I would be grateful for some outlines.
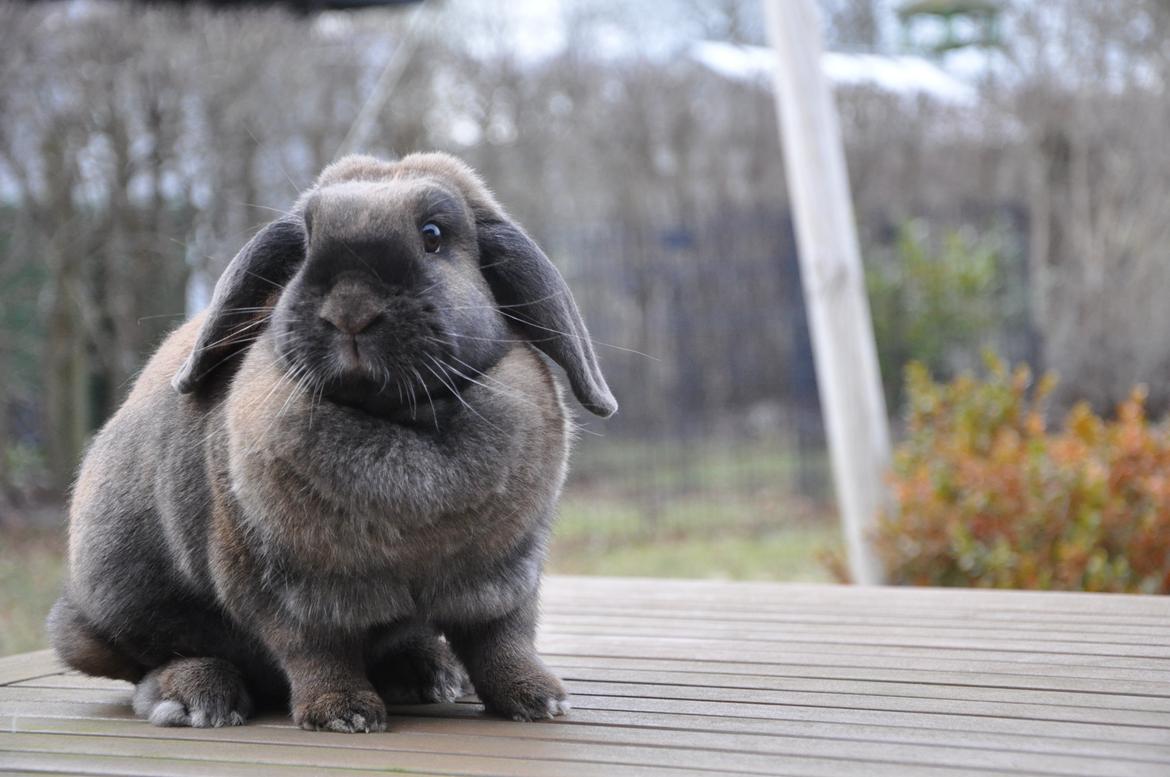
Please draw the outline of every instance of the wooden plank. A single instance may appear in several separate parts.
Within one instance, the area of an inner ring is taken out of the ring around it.
[[[636,694],[647,686],[665,688],[667,693],[655,692],[662,699],[676,693],[692,698],[696,696],[758,702],[765,697],[798,702],[803,698],[832,697],[840,695],[947,701],[968,701],[983,704],[1017,704],[1025,702],[1034,705],[1142,712],[1170,713],[1170,697],[1108,694],[1104,692],[1074,693],[1021,689],[993,689],[921,683],[877,683],[860,680],[839,681],[745,675],[732,684],[720,677],[700,674],[638,670],[594,669],[584,668],[559,672],[573,692],[582,693],[598,688],[600,682],[619,695]],[[85,682],[89,678],[71,678],[56,676],[51,683],[32,680],[12,687],[21,688],[130,691],[107,681]]]
[[[992,647],[971,647],[939,640],[934,645],[907,645],[878,637],[860,643],[795,641],[716,640],[660,634],[632,635],[595,635],[582,633],[542,635],[537,641],[541,652],[563,655],[618,655],[674,658],[701,655],[709,659],[745,662],[781,663],[794,656],[823,658],[827,661],[847,661],[856,666],[860,662],[891,660],[877,665],[897,665],[916,660],[967,663],[988,663],[1016,673],[1031,673],[1062,669],[1073,676],[1094,676],[1083,672],[1097,669],[1109,676],[1140,677],[1145,672],[1154,672],[1157,679],[1164,679],[1170,666],[1161,656],[1103,654],[1030,650],[1023,646],[1012,649],[999,649]]]
[[[531,726],[493,718],[467,706],[401,708],[405,712],[391,716],[390,732],[417,731],[455,735],[475,735],[643,745],[653,747],[677,747],[681,741],[690,747],[727,752],[780,753],[792,746],[783,740],[824,740],[826,747],[839,748],[841,740],[881,745],[888,743],[929,746],[944,753],[954,747],[1065,755],[1165,763],[1170,763],[1170,745],[1120,744],[1089,739],[1027,735],[961,732],[880,725],[863,726],[796,721],[747,721],[748,732],[726,727],[737,722],[732,719],[705,719],[697,716],[575,711],[571,716]],[[146,729],[146,723],[134,719],[127,706],[116,716],[110,709],[85,705],[45,705],[25,702],[14,715],[20,718],[64,719],[77,718],[130,721]],[[254,728],[290,727],[285,717],[269,715],[248,724]],[[213,739],[219,735],[215,730],[206,734]]]
[[[702,655],[708,650],[711,655],[730,656],[734,661],[736,653],[756,658],[743,660],[775,661],[779,656],[796,653],[847,655],[895,655],[904,658],[936,658],[1029,663],[1060,663],[1069,667],[1150,668],[1162,673],[1170,668],[1168,648],[1136,647],[1107,652],[1096,652],[1091,648],[1076,649],[1064,646],[1047,650],[1035,640],[1013,644],[972,644],[973,640],[923,639],[914,644],[895,638],[884,638],[880,633],[871,638],[848,641],[785,639],[761,640],[756,639],[706,638],[696,634],[679,635],[632,628],[625,633],[601,634],[585,631],[543,633],[536,643],[542,650],[552,653],[582,653],[587,655],[606,646],[636,646],[636,655],[669,655],[679,647],[689,649],[691,655]]]
[[[1090,700],[1099,695],[1161,699],[1170,698],[1170,683],[1109,680],[1105,682],[1090,679],[1024,675],[968,674],[910,669],[886,669],[870,667],[831,667],[808,665],[742,664],[664,659],[549,656],[547,662],[559,675],[568,679],[620,679],[636,672],[645,678],[658,677],[664,682],[681,685],[706,685],[729,688],[783,688],[786,681],[841,683],[848,681],[864,684],[854,687],[871,687],[875,692],[905,684],[927,688],[953,688],[959,693],[988,691],[1009,693],[1015,690],[1051,691],[1085,695]],[[110,690],[130,690],[123,682],[71,674],[59,674],[13,683],[14,687],[69,688],[94,688]],[[925,690],[927,695],[937,695],[942,691]]]
[[[747,637],[798,636],[820,638],[860,637],[879,631],[884,635],[910,638],[942,636],[955,639],[1045,641],[1057,647],[1065,643],[1079,643],[1102,646],[1117,645],[1144,645],[1165,646],[1170,639],[1170,627],[1109,627],[1100,630],[1082,629],[1073,624],[1063,626],[1014,623],[1012,629],[993,624],[966,625],[933,623],[927,619],[916,623],[849,623],[842,619],[835,623],[774,622],[758,620],[710,617],[690,613],[673,615],[660,611],[657,616],[614,614],[605,615],[566,613],[544,614],[541,625],[546,633],[573,633],[584,628],[599,633],[615,632],[625,633],[627,627],[685,634],[701,631],[708,634],[730,634]]]
[[[839,704],[760,704],[744,703],[734,700],[701,700],[583,694],[575,692],[573,720],[599,720],[590,713],[614,713],[619,718],[628,713],[645,713],[650,721],[655,716],[674,716],[672,726],[678,726],[677,715],[704,718],[704,725],[712,726],[714,719],[724,718],[731,721],[726,729],[750,733],[758,731],[754,724],[758,721],[801,721],[853,725],[891,725],[954,731],[1017,734],[1033,736],[1072,737],[1110,742],[1166,744],[1169,736],[1164,728],[1119,721],[1104,713],[1099,716],[1030,717],[1019,715],[994,715],[966,714],[964,704],[938,705],[936,709],[904,708],[892,704],[861,706],[859,698],[839,700]],[[76,691],[84,697],[79,700],[69,698],[68,693],[54,695],[45,689],[24,689],[22,698],[0,701],[0,721],[11,721],[25,702],[38,702],[51,708],[84,703],[99,705],[111,716],[123,716],[129,708],[129,697]],[[480,705],[469,702],[452,705],[435,705],[424,708],[411,707],[400,710],[408,714],[480,714]]]
[[[812,666],[829,670],[839,669],[851,674],[866,671],[871,666],[876,670],[933,672],[953,676],[961,683],[963,677],[982,678],[1003,678],[1007,687],[1030,687],[1042,674],[1056,682],[1065,679],[1084,682],[1115,681],[1141,682],[1144,676],[1152,675],[1151,686],[1158,688],[1165,684],[1166,672],[1162,670],[1144,670],[1139,666],[1132,668],[1113,668],[1106,665],[1098,666],[1030,663],[986,660],[961,656],[936,659],[916,655],[909,659],[895,655],[874,655],[870,657],[847,654],[840,655],[790,651],[778,652],[709,650],[704,659],[709,665],[734,667],[755,666],[761,671],[769,671],[778,667],[790,668]],[[639,652],[640,643],[596,643],[586,651],[566,650],[555,644],[546,644],[541,652],[552,660],[611,659],[624,661],[641,658],[666,661],[685,662],[686,656],[697,654],[683,646],[667,646],[649,655]],[[908,666],[919,667],[913,671]]]
[[[1095,614],[1163,618],[1170,614],[1170,597],[1102,593],[984,589],[897,587],[865,587],[819,584],[754,582],[570,576],[551,576],[543,583],[542,594],[546,602],[592,601],[603,605],[608,601],[618,607],[625,602],[671,603],[682,609],[709,602],[719,607],[740,605],[746,609],[765,608],[783,610],[790,607],[812,605],[863,612],[881,612],[887,609],[911,608],[926,612],[947,611],[1064,613],[1075,616],[1090,616]]]
[[[1100,708],[1033,703],[1031,695],[1022,692],[1019,701],[996,702],[867,694],[858,692],[820,693],[793,691],[763,691],[742,689],[731,695],[721,688],[689,687],[645,684],[578,681],[569,688],[576,698],[594,696],[609,699],[651,699],[665,703],[674,702],[701,705],[731,705],[742,714],[759,714],[759,709],[788,706],[940,713],[1020,719],[1090,722],[1104,721],[1118,725],[1143,726],[1170,730],[1170,713],[1163,711]]]
[[[582,627],[548,629],[544,634],[549,638],[613,638],[628,639],[642,637],[653,640],[701,641],[707,643],[726,642],[761,649],[771,646],[781,647],[805,645],[860,648],[881,647],[920,649],[935,651],[989,651],[1018,654],[1083,658],[1106,657],[1111,659],[1126,657],[1170,661],[1170,645],[1110,643],[1058,642],[1046,643],[1041,639],[912,636],[890,632],[844,635],[806,635],[798,633],[742,634],[732,630],[704,629],[700,627],[687,631],[671,632],[657,629],[653,626],[632,626],[609,629]],[[695,634],[702,634],[701,640],[695,640]]]
[[[562,666],[554,662],[550,664],[569,685],[580,681],[666,685],[683,688],[692,687],[721,691],[728,697],[743,696],[738,691],[804,691],[814,693],[861,693],[892,696],[1010,703],[1026,700],[1036,703],[1104,709],[1140,710],[1170,712],[1170,690],[1164,695],[1110,693],[1105,690],[1075,691],[967,686],[950,683],[931,683],[925,680],[898,682],[851,678],[847,680],[777,676],[764,674],[720,675],[639,668],[629,669]],[[129,685],[116,681],[72,675],[54,675],[13,684],[14,688],[63,688],[129,691]]]
[[[1170,713],[1170,697],[1108,694],[1103,692],[1080,693],[1019,689],[991,689],[921,683],[877,683],[853,679],[846,681],[746,676],[748,681],[730,683],[720,677],[692,673],[681,677],[675,672],[627,671],[607,669],[569,669],[561,672],[562,679],[574,689],[596,688],[601,683],[635,693],[643,686],[673,689],[682,694],[709,693],[725,698],[747,700],[767,694],[788,700],[798,698],[793,694],[861,694],[866,696],[1005,704],[1029,703],[1036,705],[1085,708],[1089,709]]]
[[[1125,626],[1164,628],[1168,612],[1121,612],[1112,614],[1088,610],[1080,614],[1055,610],[1036,610],[1019,607],[987,608],[949,608],[938,610],[928,607],[881,607],[877,604],[852,607],[834,606],[828,603],[813,602],[802,606],[771,606],[766,602],[745,601],[739,602],[715,598],[691,603],[689,607],[675,600],[647,598],[630,599],[620,605],[607,607],[603,596],[580,598],[571,603],[559,602],[549,605],[547,611],[551,613],[566,610],[570,612],[593,608],[602,608],[617,616],[628,610],[652,610],[667,616],[678,613],[717,611],[725,615],[788,618],[813,616],[848,617],[867,617],[879,621],[878,625],[899,625],[913,619],[947,622],[962,621],[993,627],[999,624],[1020,624],[1026,626],[1062,622],[1074,627],[1080,624],[1117,624],[1123,632]]]
[[[685,619],[650,621],[639,618],[562,618],[551,618],[542,630],[549,635],[667,635],[683,638],[699,634],[709,639],[719,639],[790,642],[870,644],[879,631],[883,641],[889,643],[929,646],[940,641],[950,645],[1032,650],[1037,643],[1047,644],[1049,652],[1112,655],[1147,654],[1155,658],[1168,658],[1170,637],[1134,634],[1129,640],[1116,633],[1107,637],[1069,631],[1034,629],[1001,633],[991,629],[942,630],[925,627],[886,627],[780,626],[713,623]]]
[[[306,777],[352,777],[363,774],[387,774],[386,770],[363,770],[347,768],[328,768],[287,764],[274,765],[218,761],[211,759],[182,759],[162,757],[116,756],[29,751],[0,751],[0,764],[26,770],[35,775],[69,774],[106,775],[113,777],[206,777],[210,774],[216,777],[281,777],[302,775]],[[447,777],[439,773],[397,770],[393,774],[409,777]]]
[[[43,650],[35,652],[6,657],[0,657],[0,686],[38,676],[61,672],[66,669],[56,658],[51,650]]]
[[[1099,718],[1066,716],[1039,717],[974,715],[966,713],[963,706],[932,709],[906,709],[888,705],[868,707],[807,704],[777,705],[755,705],[729,701],[681,701],[644,697],[577,695],[574,699],[577,708],[583,710],[699,715],[710,717],[774,720],[806,720],[841,723],[870,724],[892,723],[911,727],[944,728],[959,731],[986,731],[1004,733],[1035,731],[1054,736],[1070,736],[1065,732],[1080,731],[1087,736],[1096,735],[1107,741],[1138,741],[1159,744],[1168,741],[1165,727],[1116,721],[1104,716]]]
[[[291,726],[261,728],[249,726],[216,730],[176,729],[161,733],[138,721],[94,720],[72,721],[44,718],[28,718],[14,721],[15,733],[76,734],[103,737],[215,743],[215,747],[242,745],[313,750],[300,755],[323,765],[398,763],[401,757],[422,754],[444,757],[459,756],[505,764],[512,759],[614,767],[654,767],[720,773],[725,772],[726,754],[685,747],[662,748],[593,741],[584,743],[567,740],[539,739],[520,736],[507,737],[451,736],[442,733],[414,732],[398,729],[394,733],[358,736],[320,732],[309,734]],[[735,765],[737,771],[764,774],[774,765],[776,759],[766,754],[740,752]],[[543,724],[513,724],[515,734]]]
[[[130,698],[130,686],[114,682],[61,676],[61,678],[28,681],[0,689],[0,703],[25,700],[34,701],[85,701],[108,700],[118,703]],[[996,675],[1022,679],[1019,686],[1006,686],[1026,692],[1031,689],[1041,691],[1043,681],[1026,674],[1016,675]],[[1048,686],[1058,688],[1080,682],[1090,683],[1090,687],[1108,687],[1112,680],[1068,680],[1062,683],[1060,678],[1047,678]],[[895,675],[906,676],[917,685],[929,687],[930,683],[914,678],[922,673],[895,671]],[[874,685],[867,688],[877,695],[903,695],[883,692],[882,687]],[[961,683],[949,682],[937,683],[941,688],[953,687],[962,688]],[[847,679],[866,670],[849,668],[845,675]],[[920,696],[945,697],[946,693],[924,691]],[[984,682],[990,675],[971,674],[971,679]],[[774,665],[757,665],[759,672],[770,672]],[[956,689],[955,697],[966,697],[966,693]],[[695,685],[695,683],[674,682],[669,685]],[[825,692],[836,693],[839,688],[824,688]],[[591,659],[571,658],[572,662],[583,662]],[[728,682],[731,687],[742,686],[742,683]],[[733,665],[749,669],[754,665]],[[946,672],[937,672],[945,678],[950,678]],[[708,662],[708,666],[719,666],[717,662]],[[552,664],[556,666],[560,659],[553,659]],[[623,663],[633,659],[617,659]],[[819,671],[826,671],[820,667],[814,667]]]
[[[872,666],[838,666],[792,663],[742,663],[689,659],[669,658],[546,655],[548,663],[570,679],[574,670],[603,670],[660,672],[676,677],[675,684],[718,684],[731,689],[762,680],[767,688],[786,679],[803,680],[850,680],[873,683],[908,683],[949,687],[1063,691],[1081,693],[1165,698],[1170,696],[1170,683],[1147,677],[1140,680],[1063,676],[1057,674],[981,673],[970,669],[888,668]],[[120,681],[87,677],[74,672],[40,677],[14,683],[16,687],[102,688],[110,690],[129,690],[130,686]],[[692,676],[711,677],[711,682],[693,682]]]
[[[401,751],[508,758],[533,757],[586,764],[688,768],[703,772],[721,772],[730,756],[725,747],[709,750],[695,747],[693,738],[655,746],[599,740],[581,741],[562,737],[555,739],[529,736],[526,732],[547,728],[566,729],[555,724],[520,724],[498,721],[511,735],[482,736],[471,726],[454,739],[443,728],[398,725],[392,735],[354,736],[327,734],[310,737],[314,747],[343,751],[336,755],[344,760],[346,751],[375,751],[396,758]],[[944,749],[887,742],[879,744],[847,740],[831,741],[797,738],[776,738],[755,743],[760,750],[735,749],[735,770],[768,775],[775,767],[778,758],[852,760],[987,770],[1017,769],[1076,775],[1090,770],[1101,777],[1162,777],[1163,765],[1138,760],[989,750],[953,745]],[[306,743],[306,734],[292,727],[269,728],[262,731],[243,727],[219,730],[175,730],[167,732],[167,738],[214,743],[217,748],[224,743],[300,746]],[[153,732],[142,724],[122,721],[88,721],[83,725],[50,719],[27,719],[19,722],[18,733],[60,733],[126,737],[149,737]]]
[[[718,687],[667,685],[627,682],[599,682],[580,680],[568,685],[578,707],[588,705],[590,696],[605,699],[608,706],[629,698],[631,703],[640,704],[647,700],[668,705],[691,709],[706,705],[712,709],[733,709],[735,713],[710,711],[706,714],[735,714],[745,716],[769,716],[771,707],[809,707],[971,715],[1023,719],[1082,722],[1107,722],[1111,724],[1170,728],[1170,711],[1046,704],[1038,700],[1037,692],[1023,692],[1013,701],[997,701],[874,694],[856,692],[736,689],[732,692]],[[64,702],[79,700],[116,702],[128,700],[130,693],[86,688],[44,688],[10,686],[0,698],[0,711],[4,702],[29,700]]]
[[[210,749],[202,743],[173,738],[144,739],[106,736],[39,735],[15,734],[0,737],[0,747],[17,752],[56,753],[92,756],[122,756],[183,760],[228,761],[277,766],[309,766],[322,769],[340,768],[389,771],[422,769],[443,774],[566,777],[635,777],[696,777],[700,775],[732,775],[759,774],[749,771],[679,769],[651,766],[565,762],[519,756],[511,758],[468,757],[447,754],[373,751],[351,747],[343,748],[257,744],[221,743]],[[805,777],[836,777],[859,767],[857,762],[847,758],[822,758],[790,756],[769,763],[769,775],[801,775]],[[864,773],[873,777],[953,777],[964,774],[1000,773],[1004,770],[941,766],[923,766],[893,762],[865,762]],[[1054,774],[1012,769],[1013,774]],[[1139,765],[1134,777],[1145,777],[1145,765]],[[182,730],[168,729],[167,734]]]
[[[595,680],[607,671],[613,679],[625,672],[646,672],[672,678],[674,684],[709,684],[732,689],[739,687],[773,687],[787,681],[812,681],[870,683],[874,689],[905,684],[927,687],[955,688],[957,693],[965,693],[968,689],[1009,692],[1019,690],[1049,691],[1085,694],[1087,699],[1103,694],[1158,699],[1170,698],[1170,683],[1087,679],[1072,677],[967,673],[912,669],[889,669],[870,667],[841,667],[792,664],[740,664],[705,661],[691,662],[674,659],[663,659],[554,656],[547,660],[561,675],[570,679],[588,677],[581,672],[598,672],[590,677]],[[694,678],[711,678],[710,682],[699,681]]]
[[[1067,605],[1060,608],[1073,612],[1082,612],[1082,601],[1091,608],[1164,609],[1163,597],[1125,594],[1072,591],[977,588],[895,586],[873,587],[820,583],[753,581],[733,581],[721,579],[694,579],[573,575],[554,575],[544,578],[542,591],[552,596],[609,593],[665,595],[679,602],[685,602],[695,595],[705,598],[728,598],[740,600],[757,596],[770,597],[772,605],[782,605],[790,601],[831,601],[841,606],[863,602],[923,603],[936,602],[953,603],[969,607],[1031,604],[1034,609],[1047,609],[1038,605]],[[783,598],[775,598],[776,592],[783,592]]]
[[[38,701],[62,703],[80,702],[114,704],[128,704],[131,697],[130,690],[114,690],[99,688],[45,688],[22,686],[7,686],[0,690],[0,710],[4,709],[3,705],[9,702]]]
[[[1007,632],[1045,627],[1076,633],[1170,635],[1170,625],[1160,618],[1148,618],[1143,621],[1125,617],[1095,614],[1078,618],[1068,615],[1031,612],[1023,620],[1018,613],[994,611],[950,613],[884,609],[879,614],[845,610],[831,610],[825,607],[793,608],[771,611],[767,608],[689,607],[685,609],[657,606],[641,606],[635,602],[614,603],[607,606],[577,601],[546,603],[542,605],[542,623],[552,623],[560,616],[582,617],[596,615],[607,617],[636,617],[652,623],[684,616],[695,620],[746,624],[859,626],[872,629],[893,626],[916,627],[933,627],[944,630],[956,629],[989,628]]]
[[[626,662],[658,661],[684,665],[697,671],[728,674],[761,672],[778,676],[793,675],[879,678],[883,672],[896,674],[888,679],[919,681],[921,674],[930,677],[941,675],[954,684],[972,683],[1027,688],[1049,687],[1103,691],[1129,689],[1124,692],[1164,696],[1170,681],[1170,668],[1165,662],[1122,659],[1086,662],[1040,655],[1028,656],[1022,663],[1019,654],[1008,654],[1006,661],[983,653],[969,653],[914,651],[912,663],[901,658],[899,650],[836,651],[829,645],[813,653],[806,644],[799,649],[769,650],[731,649],[724,645],[705,645],[701,653],[675,643],[641,639],[592,639],[580,637],[573,639],[543,638],[540,643],[544,655],[553,663]]]
[[[10,687],[15,688],[67,688],[131,692],[134,686],[128,682],[100,677],[94,677],[73,673],[52,674],[12,683]]]

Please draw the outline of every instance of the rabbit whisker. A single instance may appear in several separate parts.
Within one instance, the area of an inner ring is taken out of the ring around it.
[[[228,313],[251,312],[270,312],[273,310],[273,306],[264,305],[260,305],[256,306],[245,306],[229,308],[224,308],[221,312],[226,314]]]
[[[260,406],[265,405],[274,392],[280,387],[282,381],[291,381],[298,377],[304,369],[306,369],[305,365],[295,362],[291,369],[282,369],[281,374],[281,378],[269,393],[264,396],[260,402]],[[253,410],[258,409],[254,407]]]
[[[255,208],[275,213],[284,216],[295,218],[300,218],[299,214],[294,213],[290,211],[274,207],[263,205],[256,203],[252,203],[240,200],[237,200],[236,203],[246,207]]]
[[[314,412],[317,407],[323,407],[323,396],[325,388],[325,381],[314,378],[313,382],[317,384],[309,397],[310,401],[309,428],[311,431],[314,417]],[[310,388],[314,388],[311,384]]]
[[[486,424],[493,429],[497,431],[501,431],[496,425],[492,423],[484,416],[463,398],[454,382],[447,373],[447,365],[426,353],[427,358],[431,360],[439,369],[443,376],[441,376],[427,365],[422,365],[435,374],[442,384],[450,389],[461,404],[478,417]]]
[[[496,338],[468,335],[451,332],[450,336],[462,339],[489,342],[518,344],[519,343],[534,343],[549,342],[558,339],[555,335],[543,338],[513,338],[509,339],[501,338]]]
[[[246,349],[242,348],[233,350],[206,370],[204,374],[209,374],[215,371],[220,366],[242,353]],[[245,341],[241,344],[246,345],[248,341]],[[258,335],[255,339],[259,339]],[[196,378],[201,377],[197,375]]]
[[[415,377],[417,378],[419,386],[423,389],[424,393],[429,397],[429,392],[425,385],[425,379],[416,367],[412,366],[411,370]],[[434,406],[432,401],[431,404],[432,412],[434,412]]]
[[[466,408],[472,412],[476,411],[467,403],[459,393],[456,387],[433,369],[430,365],[423,364],[423,367],[429,371],[445,388],[449,389],[459,402]]]
[[[417,369],[412,367],[412,370],[419,375],[419,382],[426,396],[432,412],[432,417],[434,425],[435,431],[439,432],[438,413],[433,400],[426,386],[425,381],[421,374],[418,373]]]
[[[250,409],[253,412],[266,404],[268,399],[289,380],[289,374],[287,370],[282,370],[279,377],[270,390],[261,398],[253,402]],[[237,350],[223,359],[211,368],[213,370],[226,361],[242,351]],[[205,438],[205,444],[210,441],[212,435],[219,431],[218,429],[212,429]],[[262,334],[251,340],[258,340]],[[291,336],[291,333],[285,333],[285,336]],[[280,335],[274,339],[280,340]]]
[[[206,345],[197,350],[201,351],[211,349],[217,347],[234,339],[245,332],[256,327],[267,323],[271,316],[266,316],[254,321],[240,325],[220,339]]]
[[[500,314],[527,326],[546,331],[562,336],[590,342],[594,344],[637,355],[656,361],[661,361],[660,358],[637,350],[600,341],[593,338],[566,332],[538,324],[529,320],[501,310]]]
[[[415,416],[416,412],[416,408],[415,404],[416,400],[413,384],[411,376],[408,375],[405,384],[408,404],[410,408],[412,420]]]
[[[303,384],[308,374],[308,369],[302,366],[298,368],[295,374],[295,380],[289,391],[285,400],[276,414],[274,421],[283,415],[293,398],[299,396],[303,388]]]
[[[516,398],[537,409],[544,410],[521,391],[509,385],[495,379],[451,354],[449,356],[477,374],[495,382],[505,390],[496,389],[469,376],[449,364],[445,365],[449,370],[462,378],[491,392],[510,397]]]
[[[254,413],[268,404],[268,400],[281,388],[292,381],[294,376],[299,374],[300,366],[290,372],[282,371],[278,379],[267,393],[261,398],[252,404],[250,411]],[[244,455],[249,456],[254,454],[264,442],[267,435],[278,418],[279,414],[269,424],[262,435],[258,435],[256,440]]]
[[[518,303],[490,305],[472,305],[445,307],[444,310],[464,310],[487,309],[506,309],[519,308],[533,306],[564,295],[568,292],[565,290],[559,290],[540,298],[534,300]]]
[[[250,270],[245,270],[246,273],[283,291],[286,287],[282,284],[273,281]]]
[[[185,311],[181,313],[169,314],[159,314],[143,316],[136,319],[136,324],[141,325],[144,321],[165,318],[172,318],[183,317],[187,315]]]
[[[312,376],[307,365],[298,365],[291,375],[295,377],[296,383],[290,386],[288,397],[266,428],[264,433],[257,438],[257,442],[250,450],[248,455],[252,455],[267,438],[268,434],[279,420],[294,397],[303,396],[303,381]],[[284,383],[283,379],[277,383],[278,387]]]
[[[448,365],[459,376],[479,386],[492,393],[516,399],[542,412],[545,410],[522,391],[469,364],[453,354],[449,354],[450,357],[481,377],[501,387],[502,389],[495,389],[471,377]],[[568,422],[574,430],[600,437],[605,436],[588,428],[573,420],[570,416],[565,416]]]

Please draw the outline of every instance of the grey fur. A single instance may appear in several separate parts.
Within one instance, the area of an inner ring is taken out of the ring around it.
[[[174,332],[148,364],[125,403],[97,436],[82,467],[71,506],[70,576],[48,623],[53,643],[65,663],[88,673],[136,681],[135,711],[157,725],[219,726],[241,724],[256,701],[288,703],[303,728],[346,732],[382,730],[387,722],[384,701],[450,701],[471,682],[490,711],[524,720],[567,713],[567,695],[533,650],[539,579],[557,496],[565,477],[569,440],[563,397],[534,344],[565,368],[577,396],[588,409],[606,416],[616,409],[571,296],[551,262],[506,215],[471,169],[446,155],[425,154],[392,163],[351,156],[329,167],[288,216],[263,230],[236,257],[219,282],[209,311]],[[423,221],[442,225],[442,244],[431,254],[417,235]]]

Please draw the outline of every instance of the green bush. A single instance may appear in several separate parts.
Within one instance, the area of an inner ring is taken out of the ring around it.
[[[889,408],[901,407],[904,399],[901,378],[906,366],[913,361],[922,362],[934,376],[949,376],[978,364],[981,349],[1001,346],[1024,325],[1024,308],[1012,293],[1011,264],[1005,238],[993,229],[977,236],[958,229],[936,236],[921,222],[908,222],[899,229],[896,241],[886,250],[867,258],[866,281],[886,398]]]
[[[892,582],[901,584],[1162,593],[1170,592],[1170,436],[1165,426],[1148,423],[1140,388],[1118,408],[1115,420],[1102,419],[1083,404],[1071,410],[1059,429],[1049,431],[1045,422],[1045,399],[1056,381],[1048,376],[1034,386],[1025,366],[1010,372],[1001,361],[988,357],[986,377],[963,376],[944,384],[933,382],[924,366],[912,365],[907,371],[907,438],[896,450],[891,483],[896,509],[881,521],[875,543]]]

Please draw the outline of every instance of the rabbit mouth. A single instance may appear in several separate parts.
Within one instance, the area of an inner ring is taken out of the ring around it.
[[[277,353],[287,378],[303,383],[318,399],[361,410],[377,416],[409,419],[419,415],[419,408],[433,409],[439,402],[452,398],[462,390],[463,378],[448,366],[453,357],[440,339],[433,335],[431,327],[423,327],[417,336],[396,338],[403,333],[398,327],[389,333],[377,331],[357,334],[328,332],[316,337],[277,338]]]
[[[449,372],[440,372],[439,367],[426,368],[435,362],[424,359],[422,363],[397,365],[386,369],[379,375],[374,375],[367,369],[359,369],[343,374],[335,374],[325,381],[320,391],[320,399],[402,424],[418,423],[428,427],[439,418],[464,389],[462,378]]]
[[[335,350],[335,357],[338,364],[339,372],[343,375],[361,375],[366,373],[370,366],[368,358],[363,358],[361,342],[356,334],[346,337],[342,337]]]

